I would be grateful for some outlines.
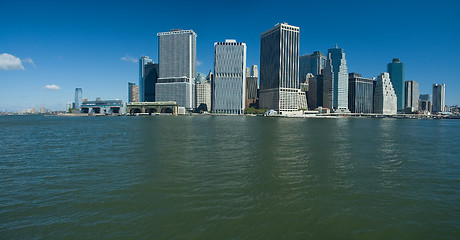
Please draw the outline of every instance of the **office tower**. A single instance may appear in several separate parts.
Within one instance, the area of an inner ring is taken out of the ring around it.
[[[432,112],[436,113],[440,112],[444,112],[445,102],[445,84],[433,84],[433,95],[432,108]]]
[[[299,27],[289,25],[286,23],[282,23],[276,25],[271,29],[261,34],[260,65],[260,87],[259,104],[261,108],[277,110],[280,113],[298,110],[298,95],[300,91],[299,86]]]
[[[300,80],[304,79],[307,74],[310,73],[314,75],[315,76],[321,74],[321,70],[325,67],[327,57],[320,51],[315,51],[314,53],[305,55],[299,57],[299,74]]]
[[[145,74],[145,68],[144,66],[149,63],[150,63],[154,62],[147,56],[142,56],[139,60],[139,100],[140,102],[144,102],[146,100],[144,99],[145,93],[145,82],[144,78]]]
[[[394,58],[391,63],[387,64],[388,72],[390,75],[390,79],[393,85],[397,98],[397,108],[399,112],[404,112],[404,104],[405,102],[404,97],[404,92],[405,72],[405,68],[404,63],[400,62],[400,58]]]
[[[225,42],[218,42],[214,44],[215,48],[214,69],[213,98],[214,100],[212,109],[214,113],[233,114],[244,114],[245,103],[246,99],[246,44],[236,42],[236,40],[225,40]]]
[[[248,76],[250,77],[246,77],[246,108],[251,107],[257,107],[256,105],[257,101],[257,97],[258,81],[258,77],[254,76]]]
[[[374,113],[383,114],[397,114],[397,97],[391,82],[390,79],[389,73],[384,72],[377,77],[377,81],[373,84],[375,84],[374,93]]]
[[[195,88],[194,83],[196,76],[196,33],[192,30],[182,30],[180,29],[167,32],[158,33],[159,43],[159,76],[155,89],[155,101],[176,101],[179,107],[184,107],[190,111],[195,106],[194,102]]]
[[[370,78],[363,78],[361,74],[355,73],[349,73],[348,82],[349,80],[348,93],[349,93],[348,98],[349,110],[353,113],[372,113],[373,111],[374,84],[374,80]]]
[[[430,100],[431,98],[429,94],[420,94],[419,101],[419,110],[426,112],[431,112],[432,108],[431,102]]]
[[[144,102],[155,102],[155,90],[156,84],[159,74],[159,64],[156,64],[152,62],[150,62],[145,65],[144,66]]]
[[[196,78],[195,85],[196,91],[196,101],[195,99],[196,105],[195,107],[198,112],[204,111],[208,111],[207,112],[211,111],[211,84],[204,75],[200,74],[198,74]]]
[[[335,48],[328,49],[328,55],[324,72],[323,93],[323,107],[331,109],[335,111],[348,112],[348,73],[345,56],[344,50],[336,45]]]
[[[257,65],[252,65],[251,70],[251,75],[249,76],[253,77],[257,77],[258,79],[258,70]]]
[[[139,102],[139,87],[134,83],[129,82],[128,85],[128,102]]]
[[[418,104],[419,90],[419,86],[418,82],[414,81],[406,81],[405,84],[405,111],[406,113],[410,113],[417,112],[418,110]]]
[[[79,109],[81,107],[82,99],[82,88],[76,88],[75,91],[75,106],[73,106],[77,109]]]

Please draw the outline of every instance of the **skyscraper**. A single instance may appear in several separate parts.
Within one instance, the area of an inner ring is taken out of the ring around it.
[[[443,112],[444,111],[445,103],[445,84],[433,84],[433,92],[432,107],[432,111],[435,113]]]
[[[198,74],[196,78],[195,84],[196,92],[196,101],[195,99],[196,105],[196,110],[200,112],[201,111],[207,111],[207,112],[211,111],[211,84],[204,75],[200,74]]]
[[[347,68],[344,50],[336,45],[335,48],[328,49],[328,56],[324,72],[323,91],[323,107],[334,109],[334,111],[348,111],[348,70]]]
[[[257,107],[257,100],[258,80],[258,76],[257,65],[253,65],[251,69],[251,74],[248,76],[246,76],[246,108],[251,107]]]
[[[417,112],[418,110],[419,87],[419,86],[418,82],[414,81],[406,81],[405,84],[405,112],[408,113]]]
[[[397,98],[397,110],[401,112],[404,112],[404,106],[405,100],[404,92],[405,72],[405,68],[404,63],[400,62],[400,58],[394,58],[391,63],[387,64],[388,72],[390,75],[390,79],[393,85]]]
[[[82,101],[82,88],[76,88],[75,91],[75,107],[76,109],[80,109]]]
[[[128,85],[128,102],[139,102],[139,87],[134,83],[129,82]]]
[[[196,76],[196,33],[192,30],[183,30],[180,29],[167,32],[158,33],[159,43],[159,77],[156,84],[155,95],[156,101],[176,101],[179,107],[184,107],[189,110],[193,109],[195,100],[194,95],[195,88],[194,83]]]
[[[145,87],[145,82],[144,78],[145,74],[145,70],[144,66],[149,63],[150,63],[154,62],[147,56],[142,56],[139,60],[139,100],[140,102],[144,102],[145,101],[144,97],[145,95],[144,91]]]
[[[214,71],[214,83],[212,87],[214,96],[213,108],[212,108],[215,113],[233,114],[244,114],[245,103],[246,99],[246,44],[237,42],[234,40],[227,40],[224,42],[218,42],[214,44],[215,48]]]
[[[260,89],[259,104],[261,108],[277,110],[280,113],[298,110],[298,96],[300,91],[299,84],[299,27],[293,26],[286,23],[276,24],[273,28],[261,34],[260,65]]]
[[[156,64],[152,62],[150,62],[145,65],[144,66],[144,89],[143,96],[144,102],[155,102],[155,90],[156,84],[159,74],[159,64]]]
[[[305,76],[309,73],[313,74],[313,76],[315,76],[321,74],[321,70],[325,67],[327,57],[320,51],[315,51],[314,53],[305,55],[299,57],[299,77],[301,82],[305,81]]]
[[[430,101],[431,98],[429,94],[420,94],[419,99],[419,109],[422,111],[427,112],[431,112],[432,109],[431,100]]]
[[[374,84],[374,80],[370,78],[362,78],[361,74],[355,73],[349,73],[349,85],[348,89],[349,93],[348,98],[349,110],[353,113],[373,113]]]
[[[397,114],[397,97],[395,93],[394,89],[390,80],[389,73],[384,72],[379,75],[375,83],[374,94],[374,113],[383,114]]]

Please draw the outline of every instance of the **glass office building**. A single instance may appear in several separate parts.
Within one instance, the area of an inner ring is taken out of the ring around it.
[[[374,80],[370,78],[363,78],[361,74],[355,73],[349,73],[348,100],[348,107],[351,113],[372,113],[373,111]]]
[[[282,23],[276,25],[271,29],[261,34],[260,65],[260,81],[259,102],[260,108],[271,109],[278,111],[281,115],[284,112],[297,111],[299,107],[298,104],[298,95],[300,90],[299,75],[299,27],[293,26],[286,23]]]
[[[234,40],[227,40],[224,42],[218,42],[214,44],[215,48],[214,68],[213,95],[214,100],[212,109],[214,113],[231,114],[244,114],[245,103],[246,99],[246,44],[237,42]]]
[[[387,64],[387,69],[390,76],[390,81],[391,81],[395,91],[397,98],[397,110],[400,112],[404,112],[405,95],[404,92],[405,84],[404,86],[405,78],[405,67],[404,63],[400,62],[400,58],[394,58],[391,63]]]

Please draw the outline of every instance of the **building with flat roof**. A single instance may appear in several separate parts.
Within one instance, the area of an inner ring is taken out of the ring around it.
[[[446,111],[444,110],[445,106],[445,84],[433,84],[433,92],[432,99],[433,97],[432,106],[432,112],[437,113]]]
[[[244,114],[245,103],[246,99],[246,44],[244,43],[236,42],[236,40],[225,40],[225,42],[218,42],[214,44],[215,49],[214,70],[213,95],[214,100],[212,109],[214,113],[231,114]]]
[[[431,100],[431,96],[428,94],[420,94],[419,99],[419,110],[425,112],[431,112],[432,110]]]
[[[406,81],[405,84],[405,113],[411,113],[418,112],[418,108],[419,102],[418,104],[419,92],[419,86],[418,82],[414,81]]]
[[[134,83],[129,82],[128,85],[128,102],[139,102],[139,90],[138,86]]]
[[[303,78],[304,79],[307,74],[310,73],[314,76],[321,74],[321,70],[324,69],[326,62],[327,59],[325,55],[320,51],[315,51],[315,52],[311,54],[307,54],[299,57],[299,75],[301,83]]]
[[[162,32],[157,34],[159,41],[159,77],[156,84],[155,91],[155,101],[176,101],[179,107],[184,107],[190,111],[195,107],[195,88],[194,84],[196,76],[196,33],[192,30],[175,29],[168,32]]]
[[[205,111],[210,112],[211,110],[211,82],[207,80],[206,76],[202,75],[203,74],[198,74],[195,82],[196,94],[196,105],[195,107],[198,112]]]
[[[404,112],[405,94],[404,95],[405,81],[405,67],[404,63],[400,62],[400,58],[393,58],[392,63],[388,63],[387,68],[388,68],[388,72],[390,76],[390,81],[391,81],[395,91],[397,98],[397,108],[399,112]]]
[[[348,90],[348,107],[351,113],[373,113],[374,81],[372,78],[363,78],[361,74],[355,73],[349,73],[349,77],[348,79],[349,83]]]
[[[143,102],[144,101],[146,100],[144,98],[145,94],[145,89],[144,91],[145,85],[145,65],[147,65],[149,63],[153,63],[153,59],[152,61],[148,56],[142,56],[139,60],[139,91],[138,89],[139,95],[139,101]]]
[[[94,101],[86,101],[82,103],[80,112],[83,113],[93,114],[114,115],[121,115],[126,114],[126,104],[121,101],[123,100],[102,100],[98,98]]]
[[[272,109],[280,113],[287,112],[298,111],[299,107],[299,91],[300,87],[299,78],[299,36],[300,28],[286,23],[280,23],[261,34],[260,57],[260,79],[259,102],[260,108]]]

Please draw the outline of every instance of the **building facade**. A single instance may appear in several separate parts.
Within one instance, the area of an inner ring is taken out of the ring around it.
[[[348,70],[347,68],[344,50],[336,45],[335,48],[328,49],[328,55],[324,72],[323,87],[323,107],[329,108],[335,111],[348,112]]]
[[[145,70],[145,65],[149,63],[153,63],[153,61],[147,56],[142,56],[139,60],[139,100],[140,102],[144,102],[145,101],[144,96],[145,96],[144,92],[145,80],[144,82]]]
[[[204,75],[200,74],[198,74],[195,82],[196,94],[196,107],[195,107],[198,112],[205,111],[210,112],[211,110],[211,82],[207,80],[207,79]]]
[[[436,113],[443,112],[444,112],[445,104],[445,84],[433,84],[433,91],[432,108],[432,112]]]
[[[348,90],[349,92],[348,107],[351,113],[373,113],[374,88],[374,80],[370,78],[363,78],[361,74],[355,73],[349,73],[349,83]]]
[[[82,88],[76,88],[75,91],[75,97],[74,108],[79,109],[80,109],[82,102]]]
[[[156,84],[159,74],[159,64],[156,64],[152,62],[150,62],[145,65],[144,66],[144,87],[143,96],[144,102],[153,102],[156,100],[155,93]]]
[[[227,40],[224,42],[218,42],[214,44],[215,53],[214,64],[214,69],[213,96],[214,101],[212,109],[214,113],[231,114],[244,114],[244,111],[246,99],[246,44],[237,42],[234,40]]]
[[[300,82],[304,81],[307,74],[310,73],[314,76],[321,74],[322,69],[324,69],[326,62],[327,59],[325,55],[320,51],[315,51],[314,53],[305,55],[299,57],[299,74]]]
[[[420,94],[419,99],[419,110],[425,112],[431,112],[432,110],[431,100],[431,96],[428,94]]]
[[[159,77],[156,84],[155,91],[155,101],[176,101],[179,107],[184,107],[190,111],[194,108],[195,104],[195,88],[194,84],[196,76],[196,33],[192,30],[182,30],[182,29],[159,33],[157,35],[159,39]]]
[[[391,64],[390,62],[387,66],[389,75],[390,73],[390,79],[394,87],[397,98],[397,107],[399,112],[404,112],[405,94],[404,95],[405,84],[404,86],[405,80],[405,67],[404,63],[400,62],[400,58],[394,58]]]
[[[298,111],[299,78],[299,27],[293,26],[286,23],[282,23],[276,25],[271,29],[261,34],[260,65],[260,91],[259,102],[260,108],[271,109],[278,111],[281,115],[284,112]]]
[[[374,106],[373,104],[374,113],[381,114],[397,114],[397,97],[391,82],[390,79],[389,73],[384,72],[379,75],[375,83],[374,96]]]
[[[126,104],[121,101],[123,100],[102,100],[99,98],[94,101],[86,101],[82,103],[81,108],[81,113],[95,114],[108,115],[121,115],[126,114]]]
[[[419,102],[418,104],[419,92],[419,86],[418,82],[414,81],[406,81],[405,84],[405,112],[408,113],[418,112],[418,108]]]
[[[139,90],[138,86],[134,83],[129,82],[128,85],[128,102],[139,102]]]

